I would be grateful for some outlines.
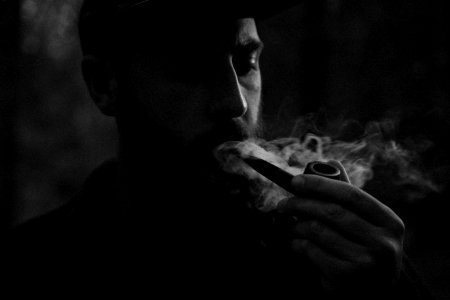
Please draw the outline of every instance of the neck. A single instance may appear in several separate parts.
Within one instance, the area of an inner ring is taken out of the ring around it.
[[[164,206],[170,201],[175,201],[181,197],[187,198],[190,195],[206,191],[209,183],[207,162],[197,162],[199,157],[195,157],[190,151],[185,149],[171,141],[164,141],[159,140],[158,145],[153,144],[143,145],[140,139],[132,141],[121,141],[119,156],[119,177],[121,197],[126,199],[133,207],[152,206],[155,204]],[[166,203],[159,203],[163,201]]]
[[[122,196],[127,198],[130,201],[134,201],[133,196],[137,193],[146,198],[152,195],[156,189],[162,187],[162,182],[169,183],[170,167],[171,163],[166,161],[169,159],[160,152],[150,148],[134,147],[130,145],[121,145],[119,152],[119,163],[118,174]]]

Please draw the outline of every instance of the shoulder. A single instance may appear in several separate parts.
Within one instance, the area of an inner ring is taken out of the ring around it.
[[[116,161],[113,159],[101,163],[88,177],[85,181],[81,190],[67,203],[45,214],[36,217],[16,226],[10,230],[9,235],[13,241],[28,240],[34,240],[54,236],[62,236],[63,233],[84,221],[88,222],[101,214],[106,205],[114,205],[114,201],[110,201],[115,192],[111,190],[115,185],[110,182],[115,180],[116,168]]]
[[[34,239],[40,237],[44,235],[50,235],[53,233],[55,233],[63,228],[75,206],[72,201],[43,215],[33,218],[22,223],[16,226],[10,230],[10,236],[13,240],[18,241],[22,239]]]

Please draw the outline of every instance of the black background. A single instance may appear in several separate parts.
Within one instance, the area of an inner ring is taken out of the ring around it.
[[[395,119],[395,127],[386,131],[390,138],[416,150],[425,140],[428,147],[421,151],[417,163],[440,185],[440,190],[415,201],[397,201],[401,194],[395,187],[383,185],[382,174],[365,188],[392,206],[404,218],[408,233],[405,247],[438,300],[450,298],[450,249],[447,231],[450,227],[448,182],[450,170],[448,134],[450,128],[448,22],[449,11],[444,0],[364,0],[360,1],[322,0],[308,2],[259,23],[260,35],[266,45],[261,64],[264,86],[264,118],[267,122],[268,139],[289,135],[301,115],[312,114],[318,116],[318,124],[329,129],[340,120],[352,120],[355,125],[343,135],[348,139],[358,134],[367,122],[383,120],[387,115]],[[116,133],[113,120],[101,115],[92,104],[82,81],[79,64],[81,55],[76,35],[75,19],[81,1],[76,0],[0,1],[0,181],[2,229],[47,211],[64,203],[77,191],[87,174],[104,159],[114,154]]]

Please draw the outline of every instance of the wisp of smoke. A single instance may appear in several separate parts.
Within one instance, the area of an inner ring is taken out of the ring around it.
[[[227,173],[238,174],[247,178],[250,184],[250,190],[254,198],[253,205],[263,211],[269,211],[275,208],[280,200],[291,195],[286,191],[248,166],[241,158],[253,156],[263,159],[283,169],[293,175],[302,174],[308,162],[336,160],[341,162],[345,168],[352,184],[363,189],[367,182],[373,178],[374,174],[373,168],[374,164],[386,164],[398,171],[390,181],[398,185],[406,185],[415,186],[415,194],[410,197],[418,197],[417,190],[422,191],[422,196],[431,191],[437,191],[438,187],[422,172],[418,168],[414,167],[413,160],[417,157],[413,151],[408,151],[392,140],[385,140],[378,131],[356,141],[351,142],[335,140],[327,136],[320,136],[309,133],[301,138],[289,137],[268,141],[261,139],[250,139],[243,141],[231,141],[218,146],[215,151],[215,155]]]

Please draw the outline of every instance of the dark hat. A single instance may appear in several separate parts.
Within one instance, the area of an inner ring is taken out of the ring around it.
[[[137,9],[141,9],[152,8],[157,9],[162,7],[169,8],[170,13],[181,11],[187,14],[195,12],[215,13],[223,16],[236,17],[246,17],[265,18],[273,15],[279,12],[302,2],[301,0],[280,0],[275,2],[269,1],[229,1],[210,1],[211,3],[204,1],[185,1],[188,3],[178,3],[149,0],[84,0],[80,14],[80,21],[82,22],[88,18],[108,15],[115,17]]]
[[[175,3],[168,1],[144,0],[84,0],[79,16],[79,32],[81,44],[84,53],[92,52],[101,44],[105,45],[105,41],[111,38],[119,28],[140,15],[147,19],[146,13],[151,12],[148,18],[158,18],[162,20],[170,16],[177,18],[190,18],[193,20],[199,17],[206,16],[210,18],[223,19],[250,17],[257,19],[263,19],[274,15],[303,1],[299,0],[279,0],[274,2],[264,1],[239,1],[235,0],[223,1],[184,1],[180,3]]]

